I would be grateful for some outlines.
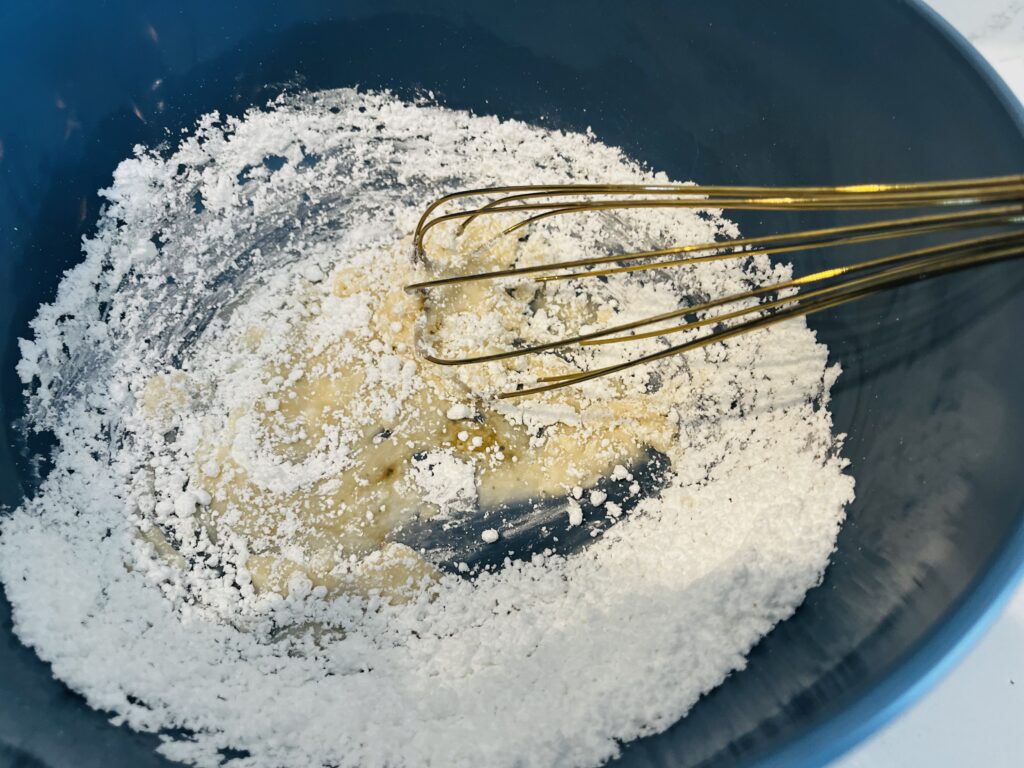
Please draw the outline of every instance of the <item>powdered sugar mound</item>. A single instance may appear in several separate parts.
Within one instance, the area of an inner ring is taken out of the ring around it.
[[[239,415],[230,454],[198,461],[192,481],[173,456],[189,456],[202,444],[212,386],[225,413],[248,401],[275,415],[284,406],[251,361],[275,361],[272,343],[300,318],[324,347],[367,325],[370,306],[357,295],[331,298],[324,289],[333,267],[408,236],[426,202],[450,191],[505,183],[634,182],[659,178],[590,137],[346,90],[286,98],[238,119],[207,115],[177,149],[164,153],[139,149],[116,170],[97,235],[85,243],[85,260],[67,273],[52,304],[41,306],[17,369],[29,392],[29,422],[58,439],[53,468],[34,497],[0,522],[0,575],[13,608],[16,631],[72,689],[131,728],[162,733],[164,755],[201,766],[501,766],[596,765],[618,754],[620,743],[665,729],[745,661],[745,654],[821,580],[852,490],[828,411],[828,394],[838,372],[801,320],[668,360],[658,371],[676,406],[662,420],[672,441],[673,477],[660,499],[647,499],[578,555],[540,557],[468,580],[448,574],[404,604],[379,594],[331,596],[296,569],[282,591],[256,591],[244,536],[211,542],[198,522],[211,500],[208,487],[242,461],[264,487],[286,494],[344,474],[350,459],[341,448],[283,463],[259,452],[258,425]],[[619,247],[663,246],[738,234],[717,212],[677,212],[624,219]],[[579,429],[609,416],[606,382],[581,386],[579,409],[548,400],[502,402],[505,417],[536,430]],[[421,459],[416,480],[424,498],[441,507],[471,508],[477,490],[465,463],[440,450]],[[698,293],[729,293],[790,272],[761,254],[745,264],[708,263],[679,276]],[[417,371],[383,348],[377,354],[381,415],[415,394]],[[628,284],[610,281],[593,289],[622,308],[623,321],[672,306],[674,285],[654,286],[648,304],[636,307]],[[237,317],[266,318],[276,326],[251,338],[255,359],[225,345]],[[578,490],[563,526],[580,526],[585,503],[604,503],[611,518],[622,508]],[[450,401],[438,412],[458,430],[471,426],[475,406]],[[626,392],[645,392],[651,372],[637,369],[619,381]],[[550,315],[533,316],[537,333],[558,332]],[[308,371],[283,366],[277,379],[301,381]],[[372,572],[383,556],[374,554],[352,569]],[[598,365],[618,352],[597,348],[590,363]],[[502,547],[501,532],[488,528],[485,540]],[[616,481],[629,483],[626,466],[611,471]],[[159,530],[173,536],[174,547],[160,546]],[[248,755],[227,760],[226,747]],[[415,553],[389,551],[399,562]]]

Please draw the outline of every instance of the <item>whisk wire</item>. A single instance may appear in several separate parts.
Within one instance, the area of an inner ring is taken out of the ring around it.
[[[579,280],[644,270],[681,268],[711,261],[806,251],[960,230],[1015,226],[1024,220],[1024,174],[988,178],[903,184],[869,184],[834,187],[750,187],[665,184],[633,185],[628,184],[524,185],[468,190],[441,197],[425,209],[412,239],[418,256],[428,262],[426,234],[439,225],[458,222],[454,236],[459,237],[480,216],[515,215],[518,219],[501,232],[506,236],[555,216],[648,208],[792,210],[855,210],[942,207],[953,210],[837,226],[506,268],[492,271],[440,277],[406,286],[407,291],[424,291],[467,282],[533,276],[534,281]],[[572,346],[593,346],[666,336],[718,324],[727,325],[706,335],[611,366],[539,379],[539,385],[505,393],[501,397],[527,396],[582,382],[682,353],[793,318],[819,312],[916,279],[1024,255],[1024,230],[1014,230],[901,252],[828,269],[679,308],[675,310],[544,343],[457,358],[425,353],[426,360],[443,365],[485,363]],[[636,331],[774,293],[776,298],[667,327]],[[444,207],[483,197],[484,203],[444,213]],[[839,278],[839,283],[807,290],[808,286]],[[727,324],[754,314],[758,316],[739,323]]]
[[[912,280],[1024,255],[1024,240],[1019,245],[990,253],[977,254],[969,258],[941,260],[922,270],[909,270],[881,281],[856,287],[810,302],[795,302],[793,307],[778,312],[766,314],[741,324],[730,326],[716,332],[640,357],[613,365],[584,372],[540,378],[541,385],[498,394],[498,399],[504,399],[539,394],[613,374],[623,372],[631,368],[653,362],[771,326],[789,319],[804,316],[842,305],[886,289],[896,287]]]

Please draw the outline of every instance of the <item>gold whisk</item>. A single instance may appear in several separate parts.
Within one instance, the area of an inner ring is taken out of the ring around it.
[[[461,191],[438,198],[424,212],[414,232],[414,247],[419,258],[427,259],[426,237],[432,229],[447,222],[458,222],[457,235],[480,216],[514,214],[520,218],[501,232],[506,237],[551,217],[636,208],[740,209],[753,210],[852,210],[941,208],[939,212],[832,227],[597,256],[590,258],[443,277],[406,286],[407,292],[422,291],[469,282],[531,275],[538,281],[573,280],[767,254],[779,254],[959,230],[997,228],[1001,231],[857,262],[766,285],[637,320],[550,342],[489,354],[458,358],[424,357],[442,366],[482,363],[578,345],[609,344],[669,335],[743,318],[742,322],[726,325],[697,338],[611,366],[539,379],[537,386],[504,393],[498,397],[519,397],[561,388],[679,354],[790,319],[829,309],[916,279],[1023,256],[1024,175],[919,183],[810,187],[701,186],[677,184],[568,184],[507,186]],[[727,312],[729,304],[753,298],[769,299],[750,306]],[[660,326],[673,320],[677,324],[640,331],[648,326]]]

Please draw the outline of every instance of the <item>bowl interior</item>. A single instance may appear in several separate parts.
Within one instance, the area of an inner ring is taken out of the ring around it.
[[[208,110],[238,112],[288,87],[388,87],[406,95],[428,90],[449,106],[576,130],[592,127],[598,137],[678,179],[727,184],[818,184],[935,179],[1018,172],[1024,165],[1024,142],[1017,113],[969,53],[911,4],[869,0],[856,4],[615,2],[491,4],[384,2],[363,9],[333,2],[223,4],[118,1],[85,10],[50,1],[6,11],[0,34],[0,101],[0,127],[0,375],[4,437],[0,442],[0,502],[11,506],[31,490],[27,457],[40,443],[10,426],[21,406],[16,343],[39,302],[51,298],[61,272],[80,258],[80,242],[98,215],[97,190],[135,143],[158,144]],[[919,649],[942,633],[948,649],[1015,570],[1005,566],[987,594],[976,591],[995,563],[1018,557],[1024,488],[1019,479],[1024,364],[1015,335],[1024,324],[1024,263],[1009,263],[907,287],[811,321],[844,370],[831,405],[858,493],[824,582],[796,613],[754,648],[748,666],[699,702],[690,715],[665,733],[624,746],[621,765],[734,766],[779,757],[781,749],[832,733],[832,746],[813,743],[800,756],[816,763],[867,719],[842,718],[874,691],[882,708],[906,692],[927,668]],[[12,638],[9,605],[0,606],[0,762],[58,767],[170,765],[152,751],[158,739],[112,726],[51,677],[49,668]],[[734,215],[746,235],[838,222],[833,214]],[[799,272],[859,255],[849,250],[795,256]]]

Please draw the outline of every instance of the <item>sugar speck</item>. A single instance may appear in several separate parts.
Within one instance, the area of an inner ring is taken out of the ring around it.
[[[499,538],[499,532],[495,529],[492,528],[484,530],[481,534],[481,539],[486,543],[491,544],[497,542]]]
[[[472,418],[474,414],[472,409],[469,405],[460,403],[452,405],[447,411],[445,416],[450,420],[463,420]]]

